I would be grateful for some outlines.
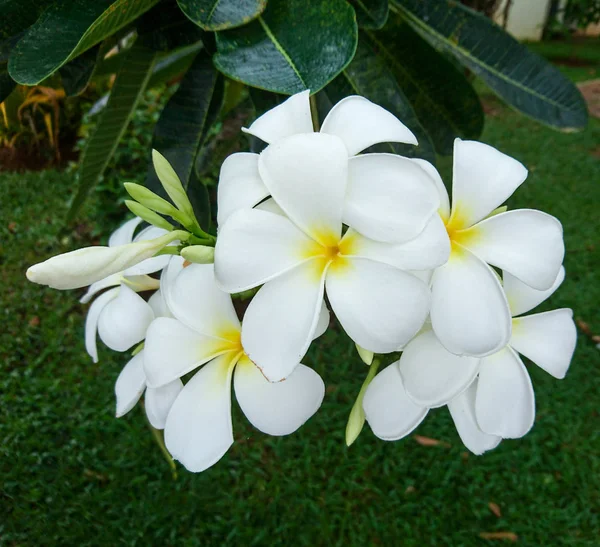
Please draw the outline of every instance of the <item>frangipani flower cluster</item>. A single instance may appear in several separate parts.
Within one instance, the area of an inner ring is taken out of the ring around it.
[[[262,154],[235,153],[224,161],[218,185],[217,237],[201,228],[175,172],[159,153],[154,153],[155,168],[173,204],[137,185],[126,185],[134,201],[127,206],[140,217],[128,222],[113,235],[107,248],[84,249],[49,259],[27,271],[30,280],[63,289],[92,285],[82,301],[111,286],[92,303],[86,327],[86,347],[96,361],[95,331],[109,348],[124,352],[140,342],[116,383],[118,417],[129,411],[146,390],[146,413],[153,426],[164,431],[165,448],[190,471],[202,471],[217,462],[232,444],[231,386],[245,416],[258,430],[271,435],[286,435],[295,431],[319,409],[325,392],[323,378],[301,362],[310,346],[331,324],[330,311],[371,369],[365,380],[357,373],[357,398],[347,426],[347,444],[354,442],[366,420],[380,439],[397,441],[415,429],[431,409],[447,405],[464,445],[478,455],[496,446],[504,438],[520,438],[532,427],[535,415],[534,392],[521,354],[557,378],[565,376],[575,347],[576,333],[570,309],[523,316],[551,295],[565,279],[562,225],[555,217],[530,209],[508,211],[503,204],[528,177],[524,165],[484,143],[455,140],[452,199],[433,164],[392,154],[364,153],[365,148],[382,142],[418,143],[410,130],[393,115],[363,97],[348,97],[333,107],[318,130],[314,132],[308,92],[299,93],[260,117],[245,131],[268,143]],[[239,294],[253,295],[242,317],[233,305]],[[142,219],[154,225],[132,237]],[[136,293],[160,288],[147,301]],[[395,361],[377,374],[379,363]],[[168,215],[181,226],[177,228],[163,217]]]

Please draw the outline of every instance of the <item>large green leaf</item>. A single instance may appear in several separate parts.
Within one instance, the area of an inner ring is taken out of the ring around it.
[[[156,57],[156,53],[140,44],[135,43],[129,50],[126,58],[114,82],[107,104],[98,122],[97,126],[84,151],[79,170],[79,187],[67,216],[67,223],[75,217],[89,192],[96,184],[102,175],[120,140],[123,133],[149,80]]]
[[[43,8],[52,3],[52,0],[0,0],[0,41],[4,40],[24,30],[35,22],[40,13]]]
[[[357,42],[357,27],[353,8],[344,0],[271,0],[263,15],[249,25],[233,30],[217,33],[217,53],[213,59],[217,68],[233,79],[261,89],[287,94],[292,94],[309,88],[313,93],[321,89],[344,69],[354,56]]]
[[[210,127],[214,122],[221,108],[223,97],[223,79],[213,67],[209,54],[205,51],[201,51],[185,74],[177,90],[167,103],[154,130],[152,146],[166,158],[175,170],[188,193],[198,219],[205,230],[210,225],[210,212],[207,190],[196,175],[195,168],[196,160]],[[163,191],[154,169],[150,165],[147,177],[146,184],[149,188],[160,195]]]
[[[267,4],[267,0],[177,0],[179,6],[183,12],[189,19],[202,28],[206,30],[218,31],[236,27],[246,24],[257,17],[264,11]]]
[[[383,27],[388,19],[389,9],[388,0],[349,0],[355,9],[358,24],[360,28],[379,29]]]
[[[16,85],[10,76],[7,71],[7,67],[5,63],[0,64],[0,103],[2,103],[10,94]]]
[[[88,50],[79,56],[61,67],[60,71],[63,87],[67,96],[73,96],[78,95],[84,91],[92,77],[100,49],[100,43],[98,45]]]
[[[516,109],[547,125],[564,130],[575,130],[583,128],[587,122],[587,110],[581,94],[574,85],[547,61],[530,51],[486,17],[465,7],[453,0],[392,0],[392,6],[426,39],[434,46],[455,56],[457,60],[483,79],[499,96]]]
[[[38,20],[33,24],[14,48],[9,61],[9,71],[14,80],[21,84],[36,85],[63,65],[114,33],[135,19],[160,0],[58,0],[42,13]]]
[[[347,96],[357,94],[365,97],[389,111],[399,118],[405,125],[411,129],[417,138],[419,146],[404,145],[395,143],[388,143],[378,146],[378,150],[396,153],[411,157],[421,157],[435,164],[435,151],[428,135],[421,125],[409,101],[399,86],[392,73],[381,56],[377,56],[368,43],[361,39],[354,59],[341,75],[326,87],[325,91],[330,100],[335,103]]]
[[[483,128],[484,114],[478,96],[463,74],[448,60],[430,46],[404,22],[396,16],[391,18],[385,28],[379,32],[367,32],[368,39],[395,74],[397,81],[412,105],[421,123],[426,129],[434,143],[437,152],[441,154],[451,154],[455,137],[474,139],[480,136]]]

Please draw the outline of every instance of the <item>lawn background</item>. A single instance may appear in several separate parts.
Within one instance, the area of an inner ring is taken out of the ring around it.
[[[343,442],[347,417],[366,371],[349,340],[334,327],[311,350],[305,361],[322,375],[328,388],[322,409],[297,434],[282,438],[268,437],[251,428],[237,408],[234,414],[235,445],[215,467],[195,476],[179,466],[176,480],[153,439],[140,406],[120,420],[114,419],[114,382],[127,357],[101,349],[99,364],[93,364],[83,349],[84,307],[77,302],[82,291],[58,292],[25,282],[25,267],[56,253],[106,239],[116,220],[100,193],[92,200],[74,234],[57,240],[65,203],[72,191],[73,172],[47,172],[0,174],[1,293],[0,370],[0,545],[8,545],[416,545],[482,545],[502,542],[482,539],[480,533],[511,531],[522,545],[600,545],[600,469],[600,352],[588,336],[580,334],[572,368],[563,382],[528,364],[536,392],[536,427],[522,440],[503,442],[496,450],[481,457],[470,455],[461,444],[445,408],[432,411],[416,434],[444,441],[436,447],[421,446],[412,436],[395,444],[379,441],[367,427],[349,450]],[[595,334],[600,333],[600,123],[593,119],[585,133],[560,134],[524,118],[487,93],[483,98],[488,115],[482,140],[521,160],[531,171],[528,180],[516,193],[508,205],[541,209],[560,218],[565,229],[567,278],[560,290],[539,310],[570,306]],[[599,53],[595,43],[585,49],[594,66],[565,72],[577,79],[598,77]],[[443,158],[439,167],[448,182],[451,162]],[[539,47],[541,52],[556,58],[556,48]],[[489,508],[496,503],[500,517]]]

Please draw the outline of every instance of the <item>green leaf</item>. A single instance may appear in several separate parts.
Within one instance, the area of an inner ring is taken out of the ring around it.
[[[210,224],[210,210],[207,189],[196,176],[195,167],[196,160],[210,127],[214,122],[221,108],[223,93],[223,79],[214,68],[207,52],[201,50],[182,80],[178,89],[166,105],[154,130],[152,146],[162,154],[174,168],[182,183],[194,208],[194,212],[202,227],[206,230]],[[151,166],[147,175],[146,186],[159,195],[165,195],[154,170]]]
[[[429,134],[438,153],[443,154],[452,154],[453,142],[456,137],[475,139],[481,135],[484,122],[484,114],[479,98],[466,78],[452,63],[429,45],[404,22],[395,15],[381,32],[367,32],[368,40],[379,53],[394,72],[398,83],[411,103],[421,123]]]
[[[10,94],[13,90],[16,84],[12,79],[8,73],[6,63],[0,65],[0,103],[2,103]]]
[[[388,19],[389,9],[388,0],[349,0],[349,1],[355,9],[357,22],[360,28],[375,29],[379,29],[383,27]]]
[[[161,85],[185,74],[189,69],[198,53],[203,48],[200,42],[181,49],[169,55],[159,58],[154,69],[148,85],[151,88]]]
[[[109,97],[107,105],[101,115],[99,122],[84,151],[79,170],[79,185],[78,190],[67,215],[67,222],[71,222],[78,212],[89,192],[99,180],[115,150],[143,92],[147,85],[156,57],[156,53],[140,44],[134,44],[129,51],[120,71],[117,75]]]
[[[92,77],[100,48],[100,43],[96,46],[88,50],[84,53],[61,67],[60,72],[64,89],[67,96],[75,96],[81,94],[86,88]]]
[[[53,0],[0,0],[0,41],[7,39],[21,32],[26,29],[35,22],[43,8],[51,4]]]
[[[160,0],[58,0],[42,13],[38,20],[33,24],[14,48],[9,61],[9,71],[14,80],[24,85],[36,85],[68,62],[125,26],[156,4]]]
[[[197,25],[206,30],[217,31],[241,26],[246,24],[257,17],[264,11],[267,4],[267,0],[177,0],[179,6],[185,15]]]
[[[530,51],[486,17],[454,1],[446,0],[393,0],[392,4],[417,32],[437,48],[453,55],[457,60],[484,80],[496,93],[517,110],[549,126],[564,130],[581,130],[587,124],[587,110],[583,99],[576,86],[547,61]]]
[[[213,59],[218,69],[233,79],[261,89],[287,94],[293,94],[308,88],[314,93],[320,90],[346,67],[354,55],[357,42],[357,25],[352,7],[343,0],[314,0],[308,3],[303,0],[271,0],[263,15],[249,25],[238,29],[217,33],[217,53]]]
[[[385,63],[383,56],[377,56],[372,48],[365,40],[361,39],[354,59],[341,75],[325,88],[325,92],[331,101],[335,103],[347,96],[357,94],[365,97],[389,111],[401,120],[415,135],[419,143],[418,147],[396,143],[387,143],[383,145],[378,145],[375,149],[379,151],[386,151],[411,157],[421,157],[435,164],[435,154],[433,146],[427,133],[421,125],[409,101],[398,84],[392,72]]]

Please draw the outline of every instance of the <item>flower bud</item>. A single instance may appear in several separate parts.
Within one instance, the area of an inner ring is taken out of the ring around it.
[[[180,255],[186,260],[193,263],[202,264],[210,264],[214,262],[214,253],[215,255],[214,247],[199,245],[192,245],[182,249]]]
[[[175,227],[158,214],[138,202],[130,200],[125,200],[125,204],[130,211],[140,218],[152,225],[165,230],[170,231]]]

